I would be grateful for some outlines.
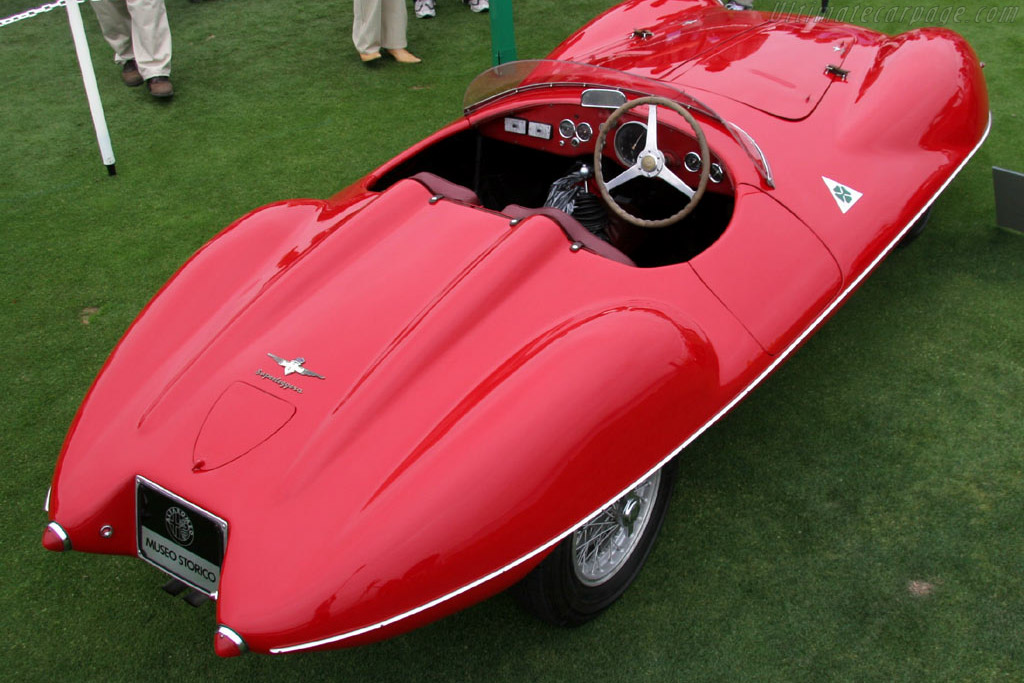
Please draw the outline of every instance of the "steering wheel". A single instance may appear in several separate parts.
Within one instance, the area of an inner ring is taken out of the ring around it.
[[[682,105],[663,97],[649,96],[632,100],[618,107],[600,127],[595,146],[594,157],[595,181],[601,195],[615,213],[625,220],[637,226],[647,228],[659,228],[674,224],[691,213],[704,194],[708,182],[710,169],[710,156],[703,130],[692,115]],[[657,105],[669,108],[683,117],[694,131],[701,153],[701,171],[696,191],[689,186],[667,167],[664,153],[658,149],[657,136]],[[611,196],[609,191],[636,177],[659,178],[689,198],[688,204],[675,214],[663,219],[649,220],[632,215],[620,206]],[[645,145],[632,166],[606,183],[602,169],[602,153],[609,132],[626,112],[644,104],[649,105]]]

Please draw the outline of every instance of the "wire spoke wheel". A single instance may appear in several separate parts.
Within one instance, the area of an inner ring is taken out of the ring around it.
[[[512,589],[512,593],[522,606],[543,620],[557,625],[570,626],[582,624],[594,618],[619,599],[637,576],[651,550],[665,516],[674,480],[675,461],[671,461],[605,508],[559,543],[551,553]]]
[[[572,539],[573,568],[579,581],[588,586],[602,585],[612,577],[632,554],[646,530],[657,495],[661,474],[659,470],[574,533]]]

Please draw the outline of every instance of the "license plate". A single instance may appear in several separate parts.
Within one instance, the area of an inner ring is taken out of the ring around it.
[[[136,481],[136,512],[138,553],[141,558],[205,594],[216,598],[227,537],[227,522],[138,475]]]

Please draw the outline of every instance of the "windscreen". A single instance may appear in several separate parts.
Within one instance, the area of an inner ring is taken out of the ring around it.
[[[484,71],[470,83],[464,97],[463,106],[465,114],[469,115],[487,105],[516,95],[546,89],[571,87],[581,89],[612,89],[620,91],[629,99],[652,95],[670,99],[693,111],[721,124],[741,147],[769,186],[774,187],[771,169],[760,148],[751,136],[737,126],[725,120],[704,103],[670,84],[617,70],[574,62],[551,60],[524,60],[501,64]]]

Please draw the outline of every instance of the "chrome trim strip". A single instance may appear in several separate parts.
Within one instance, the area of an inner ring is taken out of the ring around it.
[[[61,540],[65,551],[70,551],[72,547],[71,541],[68,535],[59,523],[53,521],[48,524],[47,528],[53,531]]]
[[[52,493],[52,484],[47,491],[43,510],[48,513],[50,509],[50,504]]]
[[[240,652],[244,653],[248,651],[248,647],[243,638],[234,630],[224,625],[219,625],[216,634],[222,635],[230,640],[239,648]]]
[[[603,505],[571,528],[509,564],[441,597],[383,621],[352,631],[310,642],[270,649],[270,654],[283,654],[308,649],[339,642],[377,630],[425,611],[467,592],[517,567],[549,549],[587,523],[666,464],[687,447],[734,407],[800,345],[808,335],[820,325],[900,241],[905,234],[932,204],[971,159],[985,141],[991,129],[992,117],[990,112],[987,127],[979,142],[926,204],[906,225],[892,241],[871,263],[771,364],[728,404],[670,454]]]
[[[775,189],[773,173],[770,165],[763,151],[751,135],[734,123],[725,121],[726,127],[730,127],[738,131],[753,145],[763,164],[764,168],[764,172],[760,173],[761,169],[757,169],[762,176],[769,187]],[[985,139],[983,135],[982,141]],[[974,156],[972,151],[971,156]]]

